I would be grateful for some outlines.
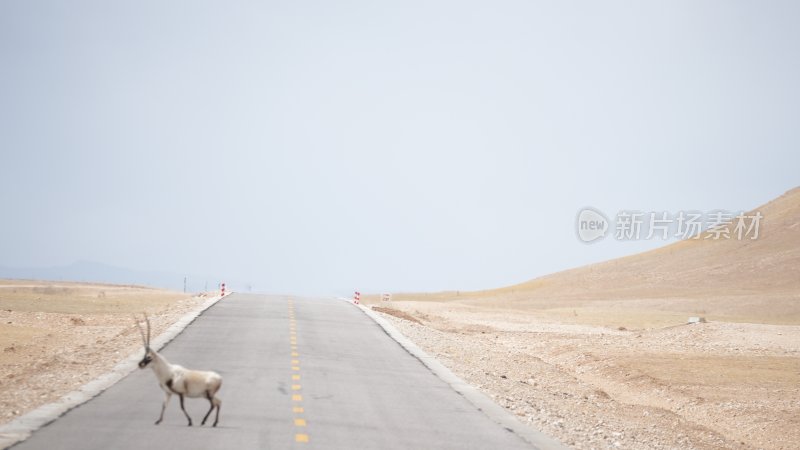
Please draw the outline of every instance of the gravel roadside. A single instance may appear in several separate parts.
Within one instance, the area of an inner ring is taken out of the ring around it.
[[[551,324],[535,324],[520,327],[518,321],[511,323],[495,322],[477,314],[467,317],[442,311],[438,317],[409,309],[375,308],[406,336],[466,381],[481,390],[524,422],[575,449],[625,448],[630,449],[746,449],[753,448],[790,449],[799,441],[800,399],[792,375],[800,357],[800,342],[782,332],[798,330],[764,325],[716,323],[648,331],[633,331]],[[750,371],[761,362],[766,363],[765,373],[772,377],[776,365],[786,363],[785,380],[762,387],[758,380],[737,379],[735,371],[727,378],[717,370],[721,364],[746,365]],[[667,383],[652,373],[663,364],[665,373],[673,382]]]

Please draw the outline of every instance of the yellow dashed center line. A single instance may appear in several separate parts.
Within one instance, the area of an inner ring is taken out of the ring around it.
[[[297,344],[297,323],[295,317],[294,305],[292,300],[288,300],[289,332],[289,338],[291,351],[290,356],[291,368],[292,372],[291,379],[295,382],[299,381],[301,377],[299,373],[300,369],[300,365],[299,354]],[[304,407],[299,404],[303,402],[303,397],[301,393],[302,387],[299,383],[291,383],[293,407],[292,405],[293,421],[294,425],[299,431],[307,426],[306,420],[298,415],[304,414]],[[295,442],[300,443],[309,443],[309,434],[297,432],[295,435]]]

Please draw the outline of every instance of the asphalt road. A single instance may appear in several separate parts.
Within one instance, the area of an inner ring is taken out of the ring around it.
[[[497,425],[389,337],[382,328],[353,305],[337,300],[234,294],[216,303],[160,352],[171,361],[189,368],[218,371],[225,378],[218,396],[223,400],[219,427],[198,426],[209,405],[205,399],[186,399],[186,406],[196,425],[189,428],[175,396],[171,401],[162,424],[155,426],[164,396],[151,369],[137,370],[96,398],[71,411],[16,446],[14,450],[39,449],[255,449],[317,448],[322,449],[525,449],[534,448],[517,435]]]

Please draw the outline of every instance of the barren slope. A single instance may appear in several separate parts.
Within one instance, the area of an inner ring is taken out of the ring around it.
[[[566,321],[612,326],[621,325],[634,328],[669,325],[683,321],[690,315],[702,315],[714,320],[783,324],[800,324],[800,188],[796,188],[756,209],[763,214],[758,239],[686,240],[644,253],[565,271],[501,289],[473,292],[425,294],[396,294],[396,300],[417,300],[452,301],[467,306],[520,310]]]

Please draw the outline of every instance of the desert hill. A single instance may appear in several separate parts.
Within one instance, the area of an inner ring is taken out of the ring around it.
[[[621,325],[638,327],[679,323],[691,315],[707,316],[711,320],[784,324],[800,324],[800,186],[750,212],[762,214],[758,239],[736,239],[732,224],[727,226],[732,238],[713,240],[706,231],[697,239],[683,240],[655,250],[557,273],[512,286],[486,291],[413,295],[395,295],[397,299],[452,301],[476,307],[507,308],[554,317],[564,320],[603,325]]]

